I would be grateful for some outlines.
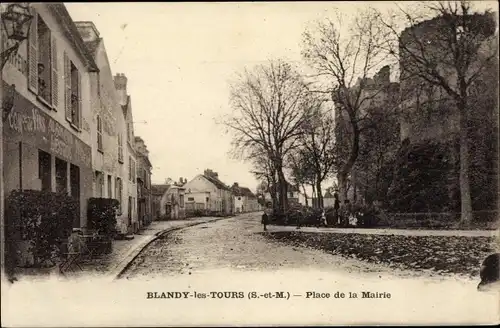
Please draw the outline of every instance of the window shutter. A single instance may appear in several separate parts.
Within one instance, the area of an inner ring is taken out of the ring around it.
[[[35,93],[38,93],[38,34],[37,27],[38,23],[37,19],[38,17],[36,12],[33,7],[30,10],[33,17],[31,22],[31,26],[29,31],[28,44],[28,88]]]
[[[64,76],[65,86],[64,91],[65,89],[64,95],[65,93],[65,115],[67,120],[71,121],[72,117],[71,102],[71,68],[70,61],[68,57],[66,52],[64,52]]]
[[[82,126],[82,99],[81,80],[81,76],[80,72],[77,72],[77,80],[78,86],[77,84],[78,96],[78,111],[77,120],[78,120],[77,124],[76,124],[78,128],[81,128]]]
[[[59,100],[58,85],[58,78],[59,80],[58,71],[58,67],[57,67],[59,60],[58,62],[57,53],[57,42],[55,37],[51,35],[51,65],[52,73],[51,77],[52,91],[52,104],[57,110]]]

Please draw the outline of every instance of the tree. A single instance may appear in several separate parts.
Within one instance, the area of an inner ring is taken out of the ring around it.
[[[497,48],[495,32],[496,22],[490,13],[481,14],[473,12],[471,5],[468,1],[452,1],[437,3],[423,3],[425,15],[419,15],[415,12],[410,12],[401,8],[397,14],[392,13],[392,20],[380,15],[380,21],[387,30],[389,36],[387,45],[392,54],[400,59],[401,81],[407,81],[408,88],[413,88],[417,83],[437,87],[438,97],[451,99],[458,115],[460,132],[459,143],[459,154],[460,160],[459,177],[461,208],[461,224],[468,225],[472,219],[471,187],[469,173],[470,160],[469,156],[470,140],[470,119],[474,107],[471,101],[471,93],[475,83],[486,70],[490,69],[493,62],[497,57]],[[398,19],[404,21],[408,27],[400,34]]]
[[[317,195],[317,206],[321,209],[324,205],[321,185],[330,175],[336,162],[334,139],[334,123],[332,109],[326,106],[324,100],[317,98],[313,98],[311,106],[309,108],[310,112],[307,116],[310,118],[300,127],[303,135],[300,141],[300,158],[306,165],[301,167],[311,172],[305,172],[310,181],[312,180],[313,190],[315,190]]]
[[[279,202],[276,209],[281,213],[285,211],[288,203],[287,192],[287,185],[284,173],[284,159],[290,151],[296,147],[297,140],[300,136],[300,127],[305,118],[304,98],[308,91],[305,83],[300,75],[287,63],[281,60],[275,60],[268,63],[256,66],[252,71],[246,70],[240,75],[239,79],[231,83],[230,103],[233,110],[231,115],[224,119],[224,123],[233,135],[233,145],[243,157],[260,152],[266,156],[276,173],[279,192]]]
[[[335,104],[336,120],[341,119],[345,120],[346,140],[336,140],[336,143],[342,143],[342,147],[337,147],[338,159],[336,164],[337,178],[339,185],[341,202],[347,197],[347,184],[349,176],[358,158],[360,138],[367,120],[367,113],[363,110],[370,101],[375,98],[380,90],[370,90],[370,78],[380,66],[384,58],[383,48],[384,40],[383,29],[377,24],[377,13],[371,9],[357,14],[348,30],[344,34],[343,19],[341,13],[334,22],[330,20],[319,22],[316,28],[312,30],[305,30],[303,44],[303,57],[315,72],[315,78],[324,80],[329,86],[320,91],[330,94]]]
[[[305,196],[306,206],[309,206],[307,194],[305,187],[307,185],[313,186],[313,197],[314,195],[314,187],[316,179],[310,158],[304,150],[303,148],[298,148],[288,156],[287,162],[289,163],[288,169],[289,168],[291,172],[291,179],[293,183],[302,187]]]

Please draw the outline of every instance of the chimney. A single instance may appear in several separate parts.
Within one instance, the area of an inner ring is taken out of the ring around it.
[[[93,22],[89,21],[77,21],[79,22],[74,22],[80,35],[85,42],[94,41],[98,39],[100,35],[99,31],[98,31]]]
[[[119,100],[120,104],[124,105],[126,104],[127,94],[127,82],[128,80],[124,73],[118,73],[114,76],[114,80],[115,88],[117,91],[118,96],[119,94]]]

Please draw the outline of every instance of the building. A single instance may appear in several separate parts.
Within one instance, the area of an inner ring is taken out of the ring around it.
[[[193,210],[198,209],[210,213],[222,215],[232,215],[234,207],[232,194],[229,187],[219,180],[217,172],[208,169],[202,174],[198,175],[184,185],[186,198],[186,210]]]
[[[119,146],[119,140],[126,132],[125,125],[120,123],[125,118],[120,101],[107,55],[104,42],[93,22],[75,22],[79,32],[85,42],[87,50],[97,64],[99,71],[90,75],[90,86],[92,114],[90,124],[92,147],[93,189],[93,197],[113,198],[118,200],[120,204],[120,211],[118,219],[118,227],[122,233],[126,233],[128,224],[126,220],[128,213],[127,199],[124,197],[123,186],[129,175],[129,169],[124,160],[123,151]]]
[[[140,225],[148,225],[153,220],[152,203],[151,176],[152,174],[152,165],[149,159],[149,152],[142,138],[135,136],[135,147],[137,151],[137,186],[138,208],[138,213]]]
[[[242,213],[258,211],[259,210],[259,206],[257,198],[255,194],[253,194],[249,188],[239,186],[239,184],[235,182],[231,188],[234,200],[234,208],[233,213]]]
[[[165,195],[167,190],[170,188],[170,184],[152,184],[151,186],[152,202],[152,206],[153,220],[158,220],[163,219],[166,213],[166,209],[165,205],[166,203],[164,195]]]
[[[122,154],[124,165],[127,175],[122,182],[122,189],[123,199],[122,214],[120,218],[123,225],[123,229],[133,233],[137,232],[139,228],[139,224],[137,208],[137,175],[136,171],[137,165],[137,154],[135,148],[135,141],[132,112],[131,97],[127,92],[127,85],[128,79],[123,73],[117,73],[114,77],[114,83],[117,91],[119,103],[123,112],[123,116],[119,116],[117,123],[117,131],[120,131],[117,140],[119,154]]]
[[[185,187],[175,185],[171,185],[166,191],[163,196],[161,202],[162,207],[160,211],[162,217],[164,217],[167,219],[183,219],[186,217],[185,198]]]
[[[498,202],[498,39],[497,23],[494,14],[471,14],[468,18],[470,33],[475,35],[473,49],[477,46],[477,52],[473,55],[468,74],[478,74],[467,88],[468,92],[469,115],[461,128],[460,113],[453,98],[441,87],[430,83],[414,72],[423,68],[413,59],[420,57],[435,58],[436,68],[441,74],[445,82],[455,90],[458,90],[456,68],[443,62],[444,56],[452,56],[449,47],[443,40],[450,40],[456,33],[460,36],[461,30],[451,31],[441,16],[431,19],[405,29],[400,36],[400,48],[408,49],[400,55],[401,87],[402,100],[400,121],[402,149],[398,158],[398,172],[392,187],[394,195],[409,195],[408,198],[399,197],[393,206],[397,211],[420,212],[460,212],[460,137],[466,133],[468,138],[469,178],[473,211],[496,211]],[[420,40],[425,47],[413,47]],[[493,58],[487,62],[484,58]],[[425,162],[421,162],[420,158],[425,158]]]
[[[295,185],[293,185],[288,182],[287,183],[287,193],[289,205],[294,204],[306,205],[306,196],[302,193],[300,191],[299,187]],[[271,185],[264,194],[264,197],[266,204],[271,203],[272,205],[273,200],[271,194],[271,190],[273,190],[273,186]],[[277,192],[277,196],[279,200],[279,192]]]
[[[94,59],[89,53],[81,36],[64,5],[56,3],[30,3],[33,18],[28,41],[21,43],[18,52],[12,56],[4,68],[2,78],[4,97],[9,85],[15,85],[15,90],[11,89],[14,102],[12,110],[6,115],[3,127],[3,171],[5,198],[13,189],[28,189],[66,192],[80,201],[80,218],[74,222],[74,227],[86,226],[87,199],[93,196],[92,142],[91,129],[92,114],[91,97],[91,75],[96,74],[99,70]],[[3,48],[8,48],[6,37],[1,38],[5,41]]]
[[[365,198],[371,199],[372,195],[383,193],[380,187],[373,191],[373,186],[377,185],[370,173],[390,170],[385,167],[391,157],[397,150],[399,143],[399,129],[397,115],[400,93],[399,83],[390,81],[391,70],[389,66],[384,66],[371,78],[367,77],[363,79],[359,78],[355,85],[349,89],[349,94],[356,94],[361,89],[359,98],[362,102],[356,113],[358,120],[358,127],[364,131],[360,133],[358,155],[356,164],[351,170],[347,183],[347,198],[352,202],[364,202]],[[352,129],[349,114],[341,102],[335,101],[335,139],[338,147],[347,153],[351,151]],[[363,124],[367,121],[376,123],[377,129],[368,128]],[[368,116],[371,120],[363,119]],[[377,157],[378,161],[372,159]]]

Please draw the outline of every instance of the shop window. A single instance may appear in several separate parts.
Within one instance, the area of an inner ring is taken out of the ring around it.
[[[50,154],[41,150],[40,149],[38,153],[39,173],[39,178],[41,181],[41,190],[44,191],[50,191],[52,190],[51,181],[52,172],[51,171],[51,158]]]

